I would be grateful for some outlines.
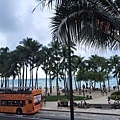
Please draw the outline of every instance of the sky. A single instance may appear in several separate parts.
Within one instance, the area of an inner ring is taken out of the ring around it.
[[[44,45],[48,45],[52,39],[51,37],[50,24],[50,18],[53,14],[52,13],[48,8],[41,10],[39,6],[38,6],[36,10],[32,13],[32,11],[38,3],[36,0],[0,0],[0,48],[3,47],[7,47],[11,50],[14,50],[19,44],[19,42],[28,37],[38,41],[40,43]],[[112,51],[104,52],[94,51],[90,49],[85,49],[84,46],[83,47],[79,47],[79,48],[76,52],[77,55],[88,57],[92,54],[99,54],[97,55],[108,57],[118,53],[119,52]],[[39,77],[45,77],[45,75],[43,71],[41,69],[40,72]]]
[[[11,50],[15,49],[16,46],[20,44],[18,43],[23,40],[25,38],[30,37],[34,39],[39,41],[42,44],[46,46],[51,39],[51,36],[49,26],[50,19],[49,19],[52,14],[50,13],[48,9],[40,10],[40,7],[37,8],[33,14],[32,11],[37,4],[38,4],[36,0],[0,0],[0,47],[5,47],[7,46]]]

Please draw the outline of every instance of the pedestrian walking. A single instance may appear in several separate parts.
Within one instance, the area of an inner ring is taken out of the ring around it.
[[[43,100],[43,105],[46,105],[46,97],[44,97]]]
[[[110,96],[108,96],[108,104],[110,104]]]
[[[59,98],[57,102],[57,107],[60,108],[61,108],[61,102]]]

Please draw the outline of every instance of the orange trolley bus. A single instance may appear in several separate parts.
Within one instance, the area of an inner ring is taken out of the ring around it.
[[[3,89],[4,88],[0,89],[0,112],[14,113],[19,114],[33,114],[35,113],[42,108],[42,99],[41,101],[42,94],[42,90],[40,89],[22,90],[24,91],[20,90],[16,90],[6,89],[7,88]]]

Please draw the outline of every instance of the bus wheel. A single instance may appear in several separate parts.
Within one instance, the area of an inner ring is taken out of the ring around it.
[[[21,115],[22,113],[22,109],[21,108],[17,108],[16,113],[16,114]]]

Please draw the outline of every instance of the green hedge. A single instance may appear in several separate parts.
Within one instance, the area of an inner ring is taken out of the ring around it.
[[[46,96],[46,100],[49,101],[57,101],[58,99],[62,100],[67,99],[65,100],[71,99],[67,96],[63,95],[55,96],[57,95],[53,95],[49,96]],[[83,100],[84,100],[84,97],[82,96],[74,96],[73,99],[74,101]],[[91,98],[85,98],[86,100]],[[43,98],[45,97],[44,95]]]
[[[117,92],[114,92],[110,95],[120,95],[120,91],[115,91]]]
[[[118,95],[118,99],[120,100],[120,91],[115,91],[117,92],[113,92],[110,97],[112,100],[115,100],[115,96]]]
[[[68,99],[62,99],[61,102],[68,102]]]

